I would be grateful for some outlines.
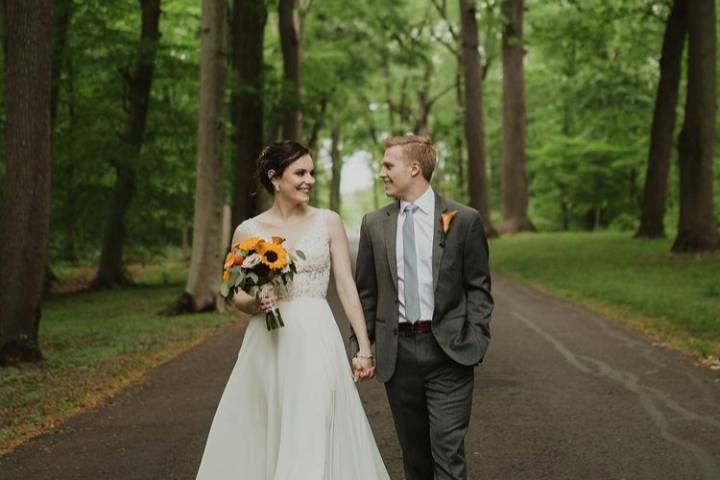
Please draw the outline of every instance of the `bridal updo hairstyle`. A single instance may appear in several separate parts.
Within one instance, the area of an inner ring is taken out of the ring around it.
[[[271,195],[275,193],[274,188],[268,173],[270,170],[274,170],[275,176],[280,177],[288,166],[300,158],[310,153],[309,149],[300,143],[290,140],[286,140],[271,143],[263,149],[257,160],[257,168],[256,175],[258,180]]]

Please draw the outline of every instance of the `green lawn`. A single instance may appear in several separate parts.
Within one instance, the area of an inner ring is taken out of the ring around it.
[[[602,232],[598,233],[560,233],[526,234],[502,238],[491,243],[491,263],[494,269],[544,290],[557,294],[642,330],[680,349],[705,357],[717,357],[720,353],[720,252],[694,255],[677,255],[669,253],[672,240],[634,240],[629,233]]]
[[[141,270],[136,288],[104,292],[61,294],[53,294],[45,304],[40,325],[41,348],[48,361],[39,365],[0,369],[0,452],[51,426],[59,420],[85,408],[94,406],[118,389],[139,378],[150,369],[169,359],[219,328],[234,321],[229,315],[211,314],[164,317],[157,315],[157,311],[171,303],[183,291],[185,270],[181,263],[164,263]],[[58,277],[67,281],[82,274],[72,269],[57,268]]]

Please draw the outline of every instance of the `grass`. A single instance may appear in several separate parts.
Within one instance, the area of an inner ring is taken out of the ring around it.
[[[653,240],[635,240],[627,233],[603,232],[599,233],[566,233],[522,234],[493,241],[491,248],[491,261],[494,269],[546,291],[559,295],[640,330],[676,348],[708,360],[717,359],[720,354],[720,252],[689,255],[670,254],[671,239]]]
[[[180,262],[166,262],[156,266],[134,269],[138,287],[113,291],[61,293],[52,294],[44,305],[40,329],[41,348],[47,360],[41,364],[0,369],[0,452],[8,451],[27,439],[48,429],[64,418],[97,405],[123,387],[141,378],[151,369],[172,358],[233,320],[229,315],[211,314],[162,317],[155,313],[176,299],[183,290],[186,267]],[[55,272],[63,281],[59,290],[82,283],[89,270],[59,267]]]

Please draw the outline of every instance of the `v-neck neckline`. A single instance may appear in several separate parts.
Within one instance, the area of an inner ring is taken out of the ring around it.
[[[303,242],[306,237],[311,233],[316,226],[315,224],[320,216],[320,209],[316,209],[312,216],[308,221],[311,226],[304,229],[304,231],[300,234],[295,242],[293,242],[292,246],[288,245],[287,241],[287,237],[280,235],[268,235],[268,233],[260,224],[255,218],[251,218],[258,232],[269,237],[274,236],[280,236],[286,239],[285,248],[289,250],[297,250],[299,245]]]

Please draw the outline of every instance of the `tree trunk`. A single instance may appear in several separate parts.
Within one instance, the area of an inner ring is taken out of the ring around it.
[[[3,54],[3,58],[7,58],[7,6],[6,8],[7,0],[0,0],[0,43],[2,44]]]
[[[720,239],[713,210],[713,195],[714,173],[713,169],[716,102],[715,86],[716,80],[716,17],[714,0],[693,0],[688,3],[688,21],[689,43],[687,87],[685,117],[679,141],[680,193],[680,212],[677,237],[672,248],[673,252],[695,252],[720,248]]]
[[[501,233],[516,233],[524,231],[535,231],[534,227],[528,216],[528,189],[526,171],[525,138],[525,112],[523,59],[524,55],[523,34],[523,20],[524,0],[504,0],[503,9],[505,20],[502,36],[503,98],[503,145],[502,158],[503,164],[502,187],[502,223],[500,229]]]
[[[314,154],[316,151],[318,142],[320,137],[320,133],[324,126],[328,106],[330,98],[330,95],[324,95],[320,101],[320,108],[317,117],[314,122],[307,143],[308,149]]]
[[[119,140],[119,149],[115,156],[116,182],[104,237],[99,268],[96,276],[92,283],[92,287],[98,289],[127,285],[132,283],[123,270],[122,260],[126,234],[125,217],[136,188],[136,165],[139,161],[148,111],[155,59],[160,36],[159,27],[160,8],[161,0],[139,0],[142,11],[141,36],[138,46],[136,64],[133,72],[125,72],[125,80],[128,85],[128,113],[125,126]]]
[[[468,155],[469,170],[468,174],[470,205],[479,211],[485,224],[486,233],[488,237],[496,237],[497,233],[491,222],[489,204],[489,195],[486,168],[484,127],[482,97],[482,70],[478,46],[478,37],[475,0],[459,0],[461,24],[462,58],[464,74],[465,100],[464,126]]]
[[[0,365],[4,366],[19,361],[37,361],[42,359],[38,337],[47,255],[50,209],[51,171],[51,101],[53,4],[52,0],[26,0],[6,2],[7,28],[5,66],[5,103],[6,113],[5,136],[6,173],[3,183],[3,207],[0,211]]]
[[[264,32],[267,16],[267,11],[264,0],[235,0],[232,19],[233,59],[233,66],[237,74],[238,84],[234,90],[233,113],[235,153],[235,172],[232,215],[232,225],[238,225],[244,220],[257,214],[259,207],[258,188],[254,175],[257,160],[263,147],[263,125],[264,121],[263,98],[263,56]]]
[[[54,131],[55,122],[59,100],[59,94],[60,78],[64,62],[67,39],[68,28],[74,8],[73,0],[55,0],[54,19],[53,48],[52,70],[51,111],[51,122]]]
[[[463,77],[463,66],[461,53],[457,54],[457,66],[455,83],[456,93],[456,102],[458,109],[458,132],[455,136],[454,149],[455,147],[457,166],[457,189],[460,195],[463,200],[467,195],[467,184],[464,173],[465,169],[464,149],[463,140],[460,131],[463,127],[464,121],[464,100]]]
[[[687,0],[675,0],[667,20],[660,62],[660,74],[652,123],[645,184],[642,202],[640,225],[635,237],[648,238],[661,238],[665,236],[664,225],[665,205],[678,97],[684,45],[687,32]]]
[[[336,122],[331,132],[331,149],[332,173],[330,193],[330,209],[340,214],[341,210],[341,199],[340,188],[341,180],[342,160],[340,150],[340,128],[338,122]]]
[[[54,8],[53,46],[51,76],[51,134],[54,135],[59,99],[59,93],[60,79],[64,62],[68,28],[74,7],[73,0],[56,0]],[[58,279],[52,270],[49,259],[47,264],[44,285],[44,292],[46,293],[50,291],[53,285]],[[74,250],[74,245],[69,252],[71,257]]]
[[[310,135],[306,146],[307,146],[310,151],[312,156],[316,158],[317,145],[319,140],[320,132],[324,125],[327,108],[331,93],[321,98],[320,110],[317,117],[313,123]],[[311,191],[310,203],[313,205],[318,205],[318,201],[320,190],[320,182],[316,181],[314,188]],[[319,162],[315,162],[315,177],[318,181],[321,173]]]
[[[429,136],[429,119],[433,101],[430,97],[431,85],[431,80],[434,73],[434,67],[431,59],[428,57],[425,62],[425,69],[421,85],[417,92],[418,106],[418,115],[415,124],[414,132],[418,135],[423,136]]]
[[[300,141],[302,137],[301,94],[302,75],[301,40],[296,15],[296,0],[279,0],[279,29],[283,61],[284,78],[286,85],[284,98],[284,113],[282,123],[282,135],[284,139]]]
[[[198,122],[198,131],[192,253],[188,278],[185,291],[175,303],[165,309],[164,314],[193,313],[215,311],[222,273],[223,251],[223,182],[222,175],[224,132],[224,101],[226,66],[225,37],[226,33],[227,5],[225,1],[202,0],[200,104]]]

